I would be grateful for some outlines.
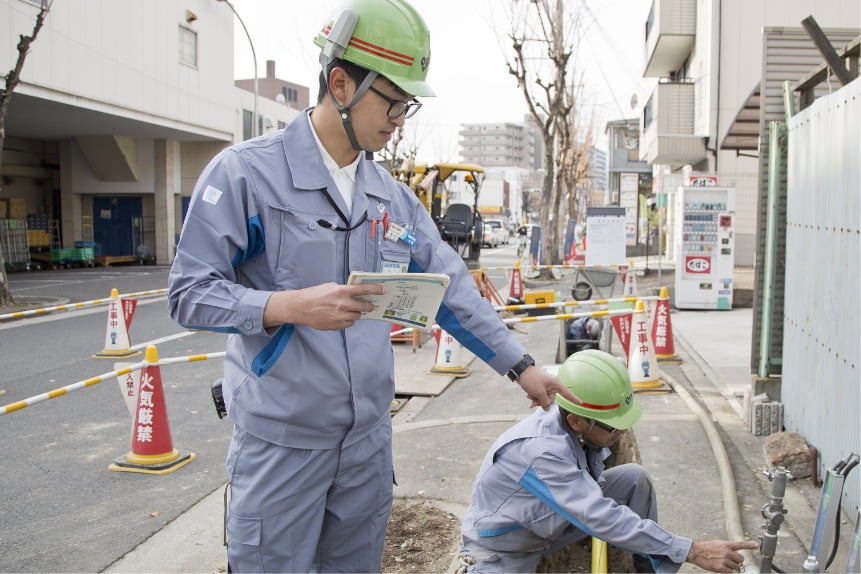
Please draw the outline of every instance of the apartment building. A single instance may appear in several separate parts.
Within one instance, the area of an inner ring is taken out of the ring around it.
[[[540,131],[531,118],[527,116],[521,123],[510,122],[463,124],[459,132],[461,152],[461,158],[465,162],[478,164],[486,168],[501,167],[514,167],[537,170],[543,166],[543,142]]]
[[[32,44],[6,117],[0,200],[14,200],[28,220],[45,226],[52,247],[70,248],[81,244],[92,245],[103,257],[133,257],[144,251],[162,265],[172,262],[175,240],[196,178],[208,161],[225,146],[249,137],[255,108],[260,132],[285,125],[299,114],[301,92],[294,84],[279,82],[296,91],[296,98],[279,102],[276,94],[263,94],[236,87],[233,75],[233,29],[236,17],[226,4],[208,0],[127,0],[88,0],[84,2],[53,2],[42,29]],[[0,0],[0,71],[14,69],[19,35],[31,35],[41,3],[31,0]],[[277,85],[273,64],[267,70],[262,86]]]
[[[657,78],[658,82],[642,109],[640,120],[640,158],[653,167],[656,191],[671,194],[693,174],[716,175],[718,185],[736,187],[736,265],[753,266],[757,247],[757,210],[759,181],[758,130],[752,135],[754,144],[741,148],[737,145],[740,125],[737,120],[763,76],[764,28],[799,27],[804,18],[812,15],[821,27],[827,29],[859,25],[859,3],[855,0],[763,0],[751,3],[743,0],[654,0],[644,26],[644,77]],[[669,225],[675,224],[670,213]],[[811,40],[808,47],[816,49]]]

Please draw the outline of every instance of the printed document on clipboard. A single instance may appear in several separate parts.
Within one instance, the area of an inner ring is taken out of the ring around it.
[[[387,292],[382,295],[370,295],[362,298],[374,303],[374,311],[363,313],[362,319],[380,320],[408,327],[414,327],[430,333],[436,315],[450,280],[449,275],[426,273],[388,273],[352,272],[347,283],[351,285],[366,283],[380,283],[386,286]]]

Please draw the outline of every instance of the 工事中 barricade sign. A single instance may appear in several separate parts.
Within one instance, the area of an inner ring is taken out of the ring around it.
[[[651,341],[651,335],[646,317],[645,308],[643,301],[637,301],[632,319],[632,330],[628,360],[628,368],[631,381],[634,389],[653,389],[662,387],[659,368]]]
[[[623,296],[639,296],[636,280],[636,274],[633,267],[633,261],[627,269],[624,275],[623,288]]]
[[[459,378],[465,377],[470,374],[470,369],[462,363],[462,346],[454,337],[444,330],[440,328],[433,331],[437,342],[437,348],[434,365],[428,373],[435,374],[453,376]]]
[[[131,440],[131,451],[109,466],[109,470],[152,474],[170,474],[195,459],[195,453],[180,453],[173,445],[156,347],[148,345],[145,356],[145,365],[141,371],[136,412],[132,423]]]
[[[111,290],[111,296],[108,302],[108,311],[104,349],[93,355],[93,358],[126,358],[139,355],[140,351],[131,350],[129,328],[134,315],[137,301],[133,299],[121,299],[116,288]]]

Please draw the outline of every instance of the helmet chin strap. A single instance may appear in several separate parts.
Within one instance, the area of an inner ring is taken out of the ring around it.
[[[351,121],[351,109],[366,92],[371,84],[378,76],[377,72],[372,71],[368,71],[367,75],[357,88],[355,94],[347,104],[342,106],[335,98],[331,90],[327,90],[331,100],[338,111],[341,121],[352,147],[357,151],[361,151],[372,152],[372,150],[366,150],[358,143]]]

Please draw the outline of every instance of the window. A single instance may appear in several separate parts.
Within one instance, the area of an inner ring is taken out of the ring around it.
[[[197,32],[179,25],[179,43],[178,54],[180,63],[196,68],[197,66]]]
[[[243,110],[243,140],[251,139],[252,135],[253,116],[253,112],[248,110]]]

